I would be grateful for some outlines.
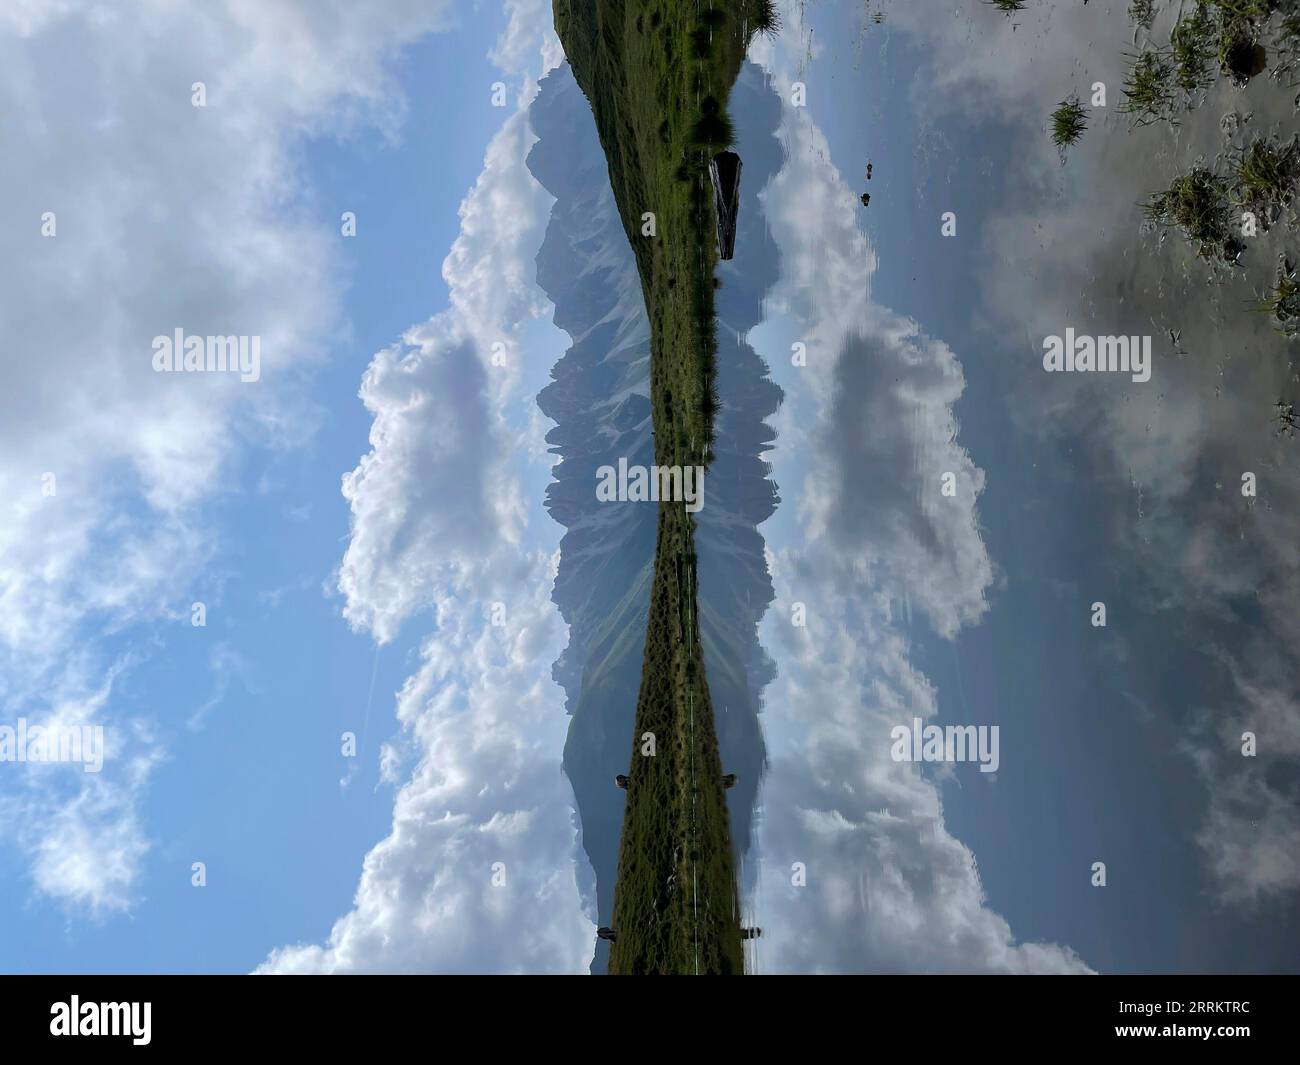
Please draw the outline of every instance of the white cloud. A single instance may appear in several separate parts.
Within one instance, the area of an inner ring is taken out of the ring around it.
[[[778,609],[764,624],[764,642],[779,667],[765,698],[772,764],[763,784],[759,842],[762,866],[754,916],[765,932],[752,950],[761,972],[1085,972],[1088,967],[1066,946],[1017,943],[1007,922],[987,906],[973,853],[946,829],[940,787],[911,764],[893,762],[890,756],[890,728],[937,713],[936,693],[930,681],[909,663],[909,643],[891,595],[876,581],[845,566],[835,549],[824,540],[772,557]],[[780,607],[795,598],[808,604],[807,628],[794,629]],[[806,867],[807,886],[793,886],[790,867],[797,861]]]
[[[994,336],[1023,338],[1025,365],[1034,366],[1042,336],[1093,320],[1099,333],[1151,333],[1155,352],[1151,383],[1055,381],[1038,372],[1005,376],[1014,392],[1006,407],[1029,435],[1066,444],[1093,481],[1131,484],[1133,510],[1092,517],[1131,568],[1126,578],[1146,610],[1172,612],[1187,632],[1236,622],[1231,645],[1218,650],[1232,681],[1232,697],[1213,710],[1217,728],[1189,718],[1179,704],[1157,709],[1182,729],[1206,793],[1207,819],[1198,837],[1221,898],[1237,903],[1300,889],[1294,851],[1300,828],[1300,794],[1269,781],[1296,772],[1300,711],[1300,625],[1293,606],[1300,594],[1300,481],[1293,458],[1294,442],[1276,440],[1269,415],[1278,396],[1293,398],[1292,359],[1266,317],[1247,310],[1271,275],[1284,226],[1250,241],[1245,272],[1214,274],[1181,236],[1143,236],[1139,203],[1195,161],[1217,165],[1229,146],[1222,119],[1231,113],[1244,138],[1293,131],[1293,95],[1263,76],[1242,90],[1221,81],[1173,130],[1161,122],[1135,131],[1117,111],[1133,30],[1121,15],[1058,2],[1036,4],[1009,21],[974,5],[945,19],[930,19],[915,5],[901,7],[892,23],[914,34],[928,61],[917,75],[927,113],[1006,122],[1016,164],[992,199],[982,235],[981,306]],[[1092,109],[1091,127],[1062,167],[1043,126],[1053,104],[1072,89],[1088,102],[1095,81],[1106,84],[1109,107]],[[1239,758],[1240,730],[1253,727],[1270,738],[1254,766]],[[1241,473],[1255,472],[1260,485],[1258,501],[1240,495]],[[1168,5],[1156,38],[1165,39],[1178,5]],[[1176,355],[1169,329],[1180,330],[1183,356]]]
[[[855,223],[855,196],[837,170],[826,162],[831,152],[823,134],[802,110],[788,110],[781,135],[785,145],[785,165],[765,193],[766,216],[782,255],[782,278],[771,302],[799,322],[808,354],[791,407],[812,402],[786,420],[803,422],[810,446],[829,461],[814,466],[797,504],[810,536],[826,536],[840,548],[852,547],[853,565],[868,571],[886,567],[912,601],[926,611],[938,632],[949,636],[987,611],[984,594],[994,575],[978,533],[975,502],[983,486],[983,474],[957,442],[952,406],[965,388],[961,365],[946,344],[925,335],[917,324],[875,303],[869,294],[878,259]],[[940,494],[946,472],[954,476],[955,496]]]
[[[513,578],[505,627],[485,626],[480,603],[464,595],[442,597],[437,606],[437,631],[423,643],[421,669],[409,678],[398,698],[398,715],[416,767],[396,797],[392,832],[367,855],[352,909],[336,922],[326,944],[285,947],[272,953],[259,972],[382,972],[577,973],[590,961],[595,927],[581,912],[574,873],[575,842],[571,790],[558,765],[568,719],[546,667],[564,645],[564,628],[549,600],[554,560],[535,555]]]
[[[751,962],[759,971],[1086,972],[1088,967],[1066,946],[1017,943],[1007,921],[988,908],[972,852],[945,829],[940,788],[911,765],[890,759],[890,728],[938,713],[934,685],[910,664],[910,609],[918,608],[946,638],[983,617],[994,572],[980,535],[976,505],[984,475],[957,441],[952,407],[965,387],[960,364],[951,349],[871,299],[876,256],[856,226],[855,195],[830,162],[829,146],[806,112],[787,108],[780,134],[787,164],[765,193],[768,222],[781,254],[784,276],[769,303],[790,315],[808,350],[808,363],[787,391],[787,419],[803,431],[780,438],[772,459],[783,496],[800,514],[798,544],[785,544],[769,533],[777,608],[763,622],[764,645],[777,663],[777,677],[765,694],[764,719],[771,765],[763,786],[758,836],[762,870],[753,906],[765,936],[750,945]],[[765,58],[778,86],[788,86],[794,70],[789,36]],[[791,626],[789,605],[797,600],[807,606],[807,628]],[[946,498],[940,491],[942,473],[954,473],[957,494]],[[793,886],[790,868],[804,862],[808,885]]]
[[[568,720],[550,669],[567,636],[550,598],[556,559],[527,540],[522,480],[543,456],[524,444],[534,430],[517,357],[522,327],[547,306],[531,278],[549,199],[523,164],[531,141],[525,99],[487,146],[484,170],[460,208],[461,230],[443,266],[451,307],[407,332],[400,346],[377,353],[362,382],[361,397],[374,417],[369,450],[342,485],[352,510],[352,535],[338,575],[348,621],[385,643],[423,610],[433,624],[421,647],[421,665],[397,697],[401,739],[384,747],[384,778],[396,779],[404,763],[415,764],[396,797],[392,831],[368,853],[352,908],[336,922],[325,944],[288,946],[272,952],[258,972],[579,972],[591,959],[595,927],[583,913],[575,876],[577,852],[572,792],[559,764]],[[525,50],[514,20],[496,51],[516,63]],[[504,625],[492,625],[493,605],[504,608]],[[508,357],[493,365],[495,342]],[[542,49],[539,26],[530,53]]]
[[[522,164],[533,138],[523,108],[509,118],[487,148],[484,171],[460,208],[461,230],[443,266],[452,307],[406,333],[402,346],[378,353],[365,373],[360,395],[374,419],[370,451],[344,480],[343,491],[353,511],[352,535],[340,571],[340,587],[346,597],[345,614],[354,625],[387,642],[413,611],[432,602],[442,581],[464,588],[469,577],[501,563],[497,551],[513,551],[519,543],[526,506],[519,493],[513,444],[520,431],[506,423],[519,386],[517,347],[520,327],[545,306],[531,276],[547,197]],[[495,351],[507,356],[493,366]]]
[[[0,657],[5,717],[49,712],[52,690],[98,691],[111,666],[99,638],[173,615],[216,544],[200,506],[228,486],[234,457],[249,446],[294,443],[307,422],[297,386],[336,326],[335,234],[309,225],[300,206],[310,191],[294,155],[302,133],[336,131],[366,120],[394,129],[402,110],[384,68],[397,48],[438,25],[446,4],[407,1],[371,5],[364,20],[345,2],[264,3],[230,0],[201,6],[154,2],[118,6],[84,3],[6,5],[0,17],[0,98],[9,117],[0,133],[6,164],[0,182],[13,244],[4,266],[0,327],[8,354],[0,397],[0,495],[9,506],[0,528]],[[99,777],[78,783],[73,795],[6,774],[6,798],[51,827],[43,834],[12,826],[7,834],[31,857],[37,891],[103,911],[128,907],[148,842],[138,803],[160,743],[143,725],[162,715],[146,707],[137,717],[105,700],[96,710],[124,744]],[[263,379],[255,385],[200,374],[164,375],[151,371],[151,338],[181,327],[191,334],[260,335]],[[207,84],[207,108],[191,107],[191,84]],[[57,236],[40,234],[45,211],[57,217]],[[45,473],[55,475],[55,495],[42,495]]]

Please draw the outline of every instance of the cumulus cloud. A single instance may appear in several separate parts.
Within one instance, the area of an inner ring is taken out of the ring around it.
[[[833,165],[824,135],[804,110],[787,109],[781,131],[787,164],[765,193],[768,219],[785,271],[770,303],[792,318],[808,349],[808,363],[787,393],[791,433],[782,433],[773,456],[783,495],[801,515],[799,543],[784,543],[773,529],[771,563],[780,608],[763,623],[764,643],[777,664],[777,677],[766,694],[765,728],[772,760],[763,791],[759,844],[763,871],[752,903],[765,935],[751,946],[751,962],[759,971],[1086,972],[1088,967],[1066,946],[1017,943],[1007,922],[987,906],[973,854],[944,826],[942,798],[936,781],[890,758],[890,728],[938,713],[935,687],[910,662],[909,610],[916,607],[945,638],[983,617],[995,573],[980,535],[976,506],[984,475],[959,443],[952,408],[965,387],[957,354],[913,322],[874,302],[870,293],[876,257],[857,227],[853,193]],[[789,38],[764,58],[779,87],[788,86],[793,68]],[[806,604],[806,627],[789,625],[789,603]],[[806,886],[794,886],[790,870],[797,861],[806,869]],[[952,473],[953,495],[942,494],[944,473]]]
[[[285,947],[270,954],[260,973],[339,972],[576,973],[589,961],[595,930],[579,906],[573,865],[575,846],[571,791],[558,766],[567,719],[544,667],[563,645],[564,629],[548,599],[554,559],[535,556],[526,573],[516,575],[505,626],[485,626],[476,605],[450,595],[437,604],[437,632],[423,644],[421,666],[398,694],[398,714],[415,768],[397,793],[392,830],[366,857],[353,908],[337,921],[325,944]]]
[[[248,447],[293,445],[310,423],[297,386],[335,325],[334,234],[311,227],[298,204],[310,195],[294,153],[302,135],[370,121],[392,129],[401,112],[384,67],[399,47],[438,25],[446,4],[380,3],[361,21],[341,2],[264,4],[241,0],[195,6],[150,1],[119,8],[67,0],[56,4],[7,4],[0,16],[0,94],[7,116],[0,138],[6,160],[0,193],[10,212],[12,251],[5,261],[0,322],[8,354],[0,397],[0,492],[9,507],[0,529],[0,671],[5,717],[57,713],[52,691],[85,702],[124,661],[102,650],[103,637],[171,617],[216,546],[201,505],[227,486],[235,457]],[[149,839],[138,804],[161,748],[150,712],[129,713],[105,697],[93,710],[118,738],[103,774],[62,793],[51,776],[4,775],[5,800],[53,830],[28,833],[7,817],[4,832],[30,857],[38,892],[105,911],[129,906]],[[261,336],[263,374],[256,385],[219,375],[153,373],[151,339],[180,327],[189,334]],[[191,85],[205,82],[207,107],[191,106]]]
[[[807,627],[793,628],[784,616],[773,616],[764,628],[765,642],[778,664],[777,678],[766,695],[769,731],[781,739],[772,745],[772,763],[764,784],[760,844],[763,866],[754,908],[765,930],[754,959],[763,972],[1086,972],[1089,968],[1066,946],[1017,942],[1007,922],[987,906],[973,853],[946,829],[940,787],[911,764],[894,762],[890,756],[890,729],[915,717],[932,718],[937,712],[937,694],[931,682],[909,662],[910,642],[891,595],[878,581],[845,566],[834,546],[824,541],[772,556],[778,602],[807,601]],[[806,883],[795,886],[793,863],[803,864]]]
[[[1082,332],[1152,335],[1155,354],[1151,383],[1072,380],[1036,373],[1005,373],[1010,411],[1028,436],[1064,443],[1099,483],[1129,489],[1125,505],[1095,518],[1145,610],[1176,614],[1183,626],[1235,625],[1216,648],[1229,695],[1206,722],[1170,705],[1160,709],[1178,724],[1205,796],[1206,820],[1199,838],[1220,896],[1230,902],[1258,901],[1300,888],[1292,855],[1300,818],[1300,793],[1277,782],[1294,776],[1298,758],[1290,738],[1300,729],[1300,628],[1293,606],[1300,594],[1300,482],[1291,441],[1277,439],[1270,415],[1278,397],[1294,398],[1293,357],[1266,317],[1246,310],[1271,278],[1287,225],[1250,240],[1243,271],[1212,270],[1181,237],[1143,233],[1139,203],[1193,163],[1221,166],[1229,151],[1258,135],[1292,133],[1294,96],[1263,76],[1242,90],[1221,81],[1174,129],[1160,124],[1134,130],[1116,110],[1133,33],[1122,12],[1097,12],[1075,4],[1043,3],[1008,20],[974,7],[949,19],[928,20],[913,5],[900,8],[894,24],[915,34],[926,59],[916,79],[928,87],[922,105],[930,116],[995,117],[1006,124],[1017,167],[1008,172],[983,228],[982,306],[992,335],[1022,339],[1025,365],[1034,365],[1042,338],[1072,325]],[[1042,127],[1052,104],[1072,88],[1086,100],[1097,80],[1108,88],[1109,107],[1092,111],[1092,125],[1063,168]],[[1269,740],[1254,763],[1240,756],[1240,731],[1256,726]],[[1258,478],[1257,499],[1240,491],[1246,471]],[[1169,5],[1156,36],[1166,35],[1178,5]]]
[[[373,417],[370,451],[344,479],[343,491],[352,508],[354,526],[338,581],[346,599],[345,614],[354,625],[387,642],[413,610],[427,603],[440,581],[462,582],[469,571],[486,572],[500,550],[513,551],[519,542],[526,506],[519,489],[513,444],[521,431],[506,422],[519,389],[519,332],[522,324],[540,312],[545,303],[532,280],[532,263],[548,198],[521,163],[534,139],[522,107],[510,117],[488,146],[483,174],[460,207],[461,230],[442,268],[452,306],[408,332],[400,345],[377,354],[364,376],[360,395]]]
[[[559,764],[567,724],[561,691],[548,676],[567,634],[550,600],[556,557],[528,536],[522,483],[538,460],[520,367],[521,328],[547,305],[531,278],[549,199],[523,163],[533,141],[525,98],[487,147],[483,172],[460,207],[461,230],[443,266],[451,305],[372,360],[360,393],[374,419],[369,451],[342,484],[353,515],[350,541],[338,577],[351,624],[385,643],[413,618],[432,626],[421,647],[421,665],[397,697],[402,736],[384,749],[384,777],[395,780],[412,765],[396,796],[392,832],[367,855],[352,909],[337,921],[324,945],[292,945],[272,952],[258,972],[580,972],[590,959],[595,929],[583,912],[575,876],[576,842],[572,793]],[[495,53],[498,62],[516,63],[525,51],[520,20],[514,17]],[[546,56],[541,28],[535,24],[529,54]]]
[[[961,365],[946,344],[925,335],[918,324],[875,303],[869,293],[878,261],[850,212],[855,197],[840,173],[826,162],[831,152],[823,134],[804,114],[794,110],[783,128],[786,163],[764,195],[768,222],[781,251],[783,272],[772,303],[800,323],[809,363],[800,370],[800,390],[816,408],[786,418],[810,427],[791,434],[826,460],[814,466],[797,502],[812,537],[823,536],[866,569],[886,568],[946,637],[986,612],[985,591],[994,575],[978,533],[975,505],[984,476],[957,441],[952,406],[965,388]],[[943,475],[952,474],[955,495],[942,496]]]

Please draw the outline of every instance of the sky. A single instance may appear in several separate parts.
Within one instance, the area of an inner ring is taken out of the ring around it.
[[[590,152],[595,138],[540,0],[376,3],[360,23],[345,3],[17,4],[0,13],[7,295],[0,303],[7,385],[0,396],[0,721],[103,724],[105,767],[0,765],[0,972],[587,972],[601,921],[565,754],[566,693],[551,673],[571,637],[553,595],[565,531],[544,508],[555,460],[537,397],[572,342],[536,272],[556,199],[530,168],[539,84]],[[1264,90],[1215,98],[1173,135],[1102,115],[1064,166],[1042,130],[1054,102],[1101,79],[1116,96],[1131,35],[1120,3],[1047,4],[1017,19],[947,0],[941,20],[898,5],[785,4],[783,35],[751,50],[753,88],[780,104],[739,127],[742,158],[779,147],[780,167],[757,195],[763,217],[721,272],[726,286],[768,256],[762,321],[745,336],[784,393],[766,459],[781,502],[760,526],[774,597],[755,634],[775,670],[758,693],[766,752],[744,906],[766,933],[746,947],[751,972],[1294,970],[1300,833],[1295,771],[1299,748],[1295,443],[1274,438],[1266,416],[1291,371],[1239,282],[1213,289],[1186,250],[1140,231],[1137,202],[1173,160],[1222,150],[1221,114],[1235,109],[1261,129],[1286,117]],[[1153,380],[1145,384],[1042,374],[1041,337],[1086,326],[1155,335]],[[1001,727],[999,771],[900,764],[889,757],[889,727],[913,718]],[[181,326],[187,333],[261,336],[260,378],[153,372],[150,341]],[[592,214],[613,292],[632,291],[615,216]],[[585,167],[567,191],[608,199],[599,167]],[[610,301],[634,349],[645,309]],[[1259,503],[1232,498],[1242,470],[1259,471]],[[1236,753],[1243,728],[1261,736],[1255,763]],[[1094,601],[1108,604],[1108,626],[1088,624]],[[872,206],[858,205],[870,160]]]

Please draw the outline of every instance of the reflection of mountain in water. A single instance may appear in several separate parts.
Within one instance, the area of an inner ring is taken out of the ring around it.
[[[554,323],[570,334],[573,344],[552,370],[553,381],[537,396],[541,410],[557,423],[546,438],[560,458],[547,494],[547,510],[566,528],[553,598],[570,628],[570,643],[552,671],[566,693],[571,722],[563,761],[577,801],[582,841],[596,876],[581,886],[599,924],[609,924],[624,802],[613,775],[626,770],[643,657],[655,537],[655,504],[600,504],[595,497],[596,469],[624,457],[645,467],[654,463],[649,394],[649,330],[635,261],[617,213],[590,109],[566,65],[545,78],[529,115],[539,139],[527,158],[531,172],[557,198],[537,263],[538,281],[555,304]],[[732,838],[739,854],[748,850],[755,797],[765,758],[757,716],[761,690],[771,677],[771,665],[757,643],[756,626],[773,596],[757,525],[772,513],[778,498],[761,456],[774,436],[762,420],[774,412],[782,397],[754,350],[737,338],[760,321],[762,296],[777,278],[777,250],[765,231],[757,195],[781,163],[775,131],[781,107],[754,64],[744,65],[729,104],[746,168],[734,262],[720,268],[723,286],[717,294],[719,411],[713,461],[705,480],[705,506],[697,516],[701,635],[724,767],[741,778],[729,795]],[[607,944],[600,943],[592,970],[605,970]]]

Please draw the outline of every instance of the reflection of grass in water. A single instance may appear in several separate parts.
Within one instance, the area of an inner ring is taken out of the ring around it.
[[[710,154],[729,148],[734,142],[735,138],[734,127],[731,118],[712,95],[705,97],[701,102],[699,116],[692,126],[690,132],[690,142],[695,146],[706,149]]]
[[[1254,212],[1263,228],[1267,229],[1278,216],[1282,208],[1291,202],[1294,195],[1297,178],[1300,174],[1300,146],[1294,138],[1289,144],[1279,146],[1270,139],[1262,138],[1256,139],[1232,161],[1231,170],[1238,202],[1244,207]]]
[[[1081,103],[1077,95],[1073,95],[1061,102],[1052,114],[1052,138],[1057,147],[1063,150],[1076,142],[1088,128],[1086,120],[1087,110]]]
[[[1134,116],[1134,125],[1145,125],[1171,115],[1175,96],[1172,91],[1173,63],[1166,55],[1154,50],[1147,50],[1138,55],[1124,82],[1123,92],[1127,99],[1119,108],[1121,112]]]
[[[1230,207],[1229,190],[1226,182],[1207,168],[1197,167],[1175,179],[1167,190],[1155,194],[1143,207],[1148,220],[1158,225],[1178,227],[1187,238],[1198,246],[1199,254],[1208,258],[1218,256],[1234,262],[1241,250],[1239,242],[1232,237],[1229,229]]]
[[[1279,332],[1290,338],[1300,337],[1300,282],[1297,278],[1297,272],[1292,263],[1284,257],[1280,263],[1275,287],[1256,305],[1256,309],[1271,316],[1277,324]]]

